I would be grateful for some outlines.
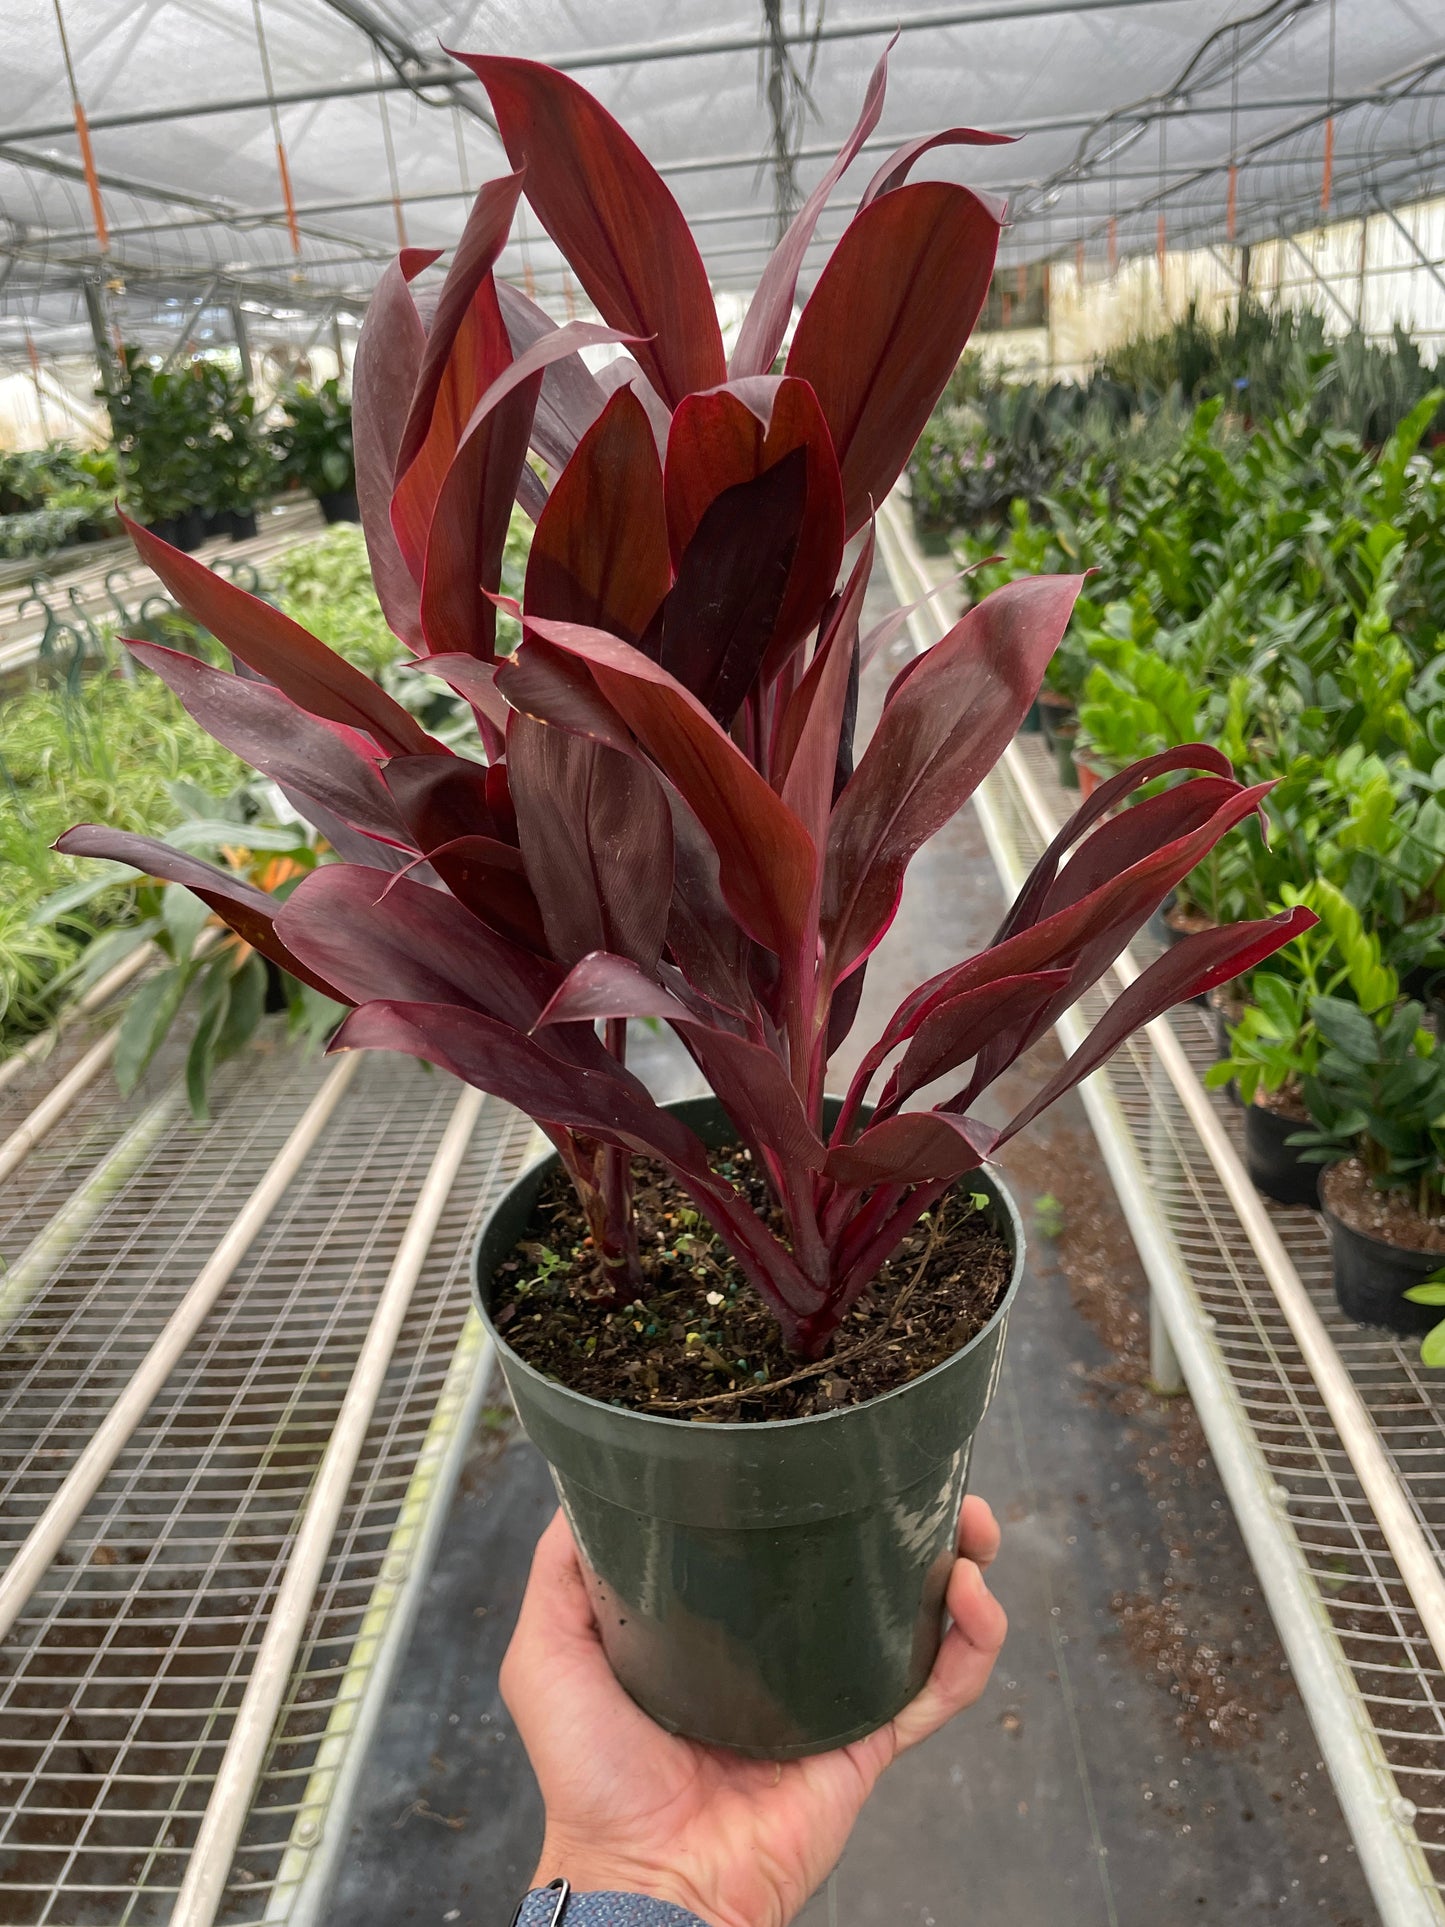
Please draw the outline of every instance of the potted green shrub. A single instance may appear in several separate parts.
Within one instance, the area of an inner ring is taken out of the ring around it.
[[[299,382],[282,397],[283,420],[271,432],[283,474],[314,494],[328,523],[359,520],[350,402],[341,394],[338,380],[333,377],[316,388]]]
[[[696,1737],[776,1758],[834,1746],[887,1720],[921,1685],[939,1641],[941,1596],[974,1433],[994,1382],[1022,1254],[1018,1219],[987,1159],[1154,1014],[1257,963],[1314,920],[1306,909],[1194,937],[1146,970],[1029,1103],[997,1124],[978,1112],[1000,1074],[1101,976],[1165,893],[1262,799],[1202,744],[1166,752],[1104,782],[1041,858],[992,944],[907,996],[834,1097],[828,1063],[853,1024],[869,956],[893,921],[909,860],[966,802],[1033,702],[1081,585],[1072,574],[1006,584],[894,677],[871,739],[854,758],[860,618],[873,560],[872,509],[893,485],[980,312],[996,253],[999,212],[958,185],[908,180],[922,143],[885,159],[805,302],[779,373],[799,271],[824,201],[882,112],[882,63],[856,130],[766,267],[729,364],[702,260],[668,189],[619,126],[573,80],[530,61],[472,55],[516,173],[483,187],[438,294],[419,304],[409,283],[434,257],[410,250],[385,274],[367,315],[354,374],[359,495],[379,598],[396,633],[474,706],[480,759],[446,752],[404,707],[294,623],[137,529],[138,547],[177,598],[256,676],[233,676],[147,643],[132,646],[202,722],[283,785],[341,858],[307,875],[284,902],[158,845],[87,827],[62,842],[187,884],[282,968],[353,1006],[332,1047],[401,1050],[448,1070],[532,1114],[554,1148],[497,1202],[477,1244],[476,1290],[524,1425],[551,1461],[594,1588],[601,1637],[621,1680],[657,1719]],[[604,322],[558,327],[492,273],[523,186]],[[630,1019],[670,1024],[712,1088],[702,1104],[659,1106],[625,1063]],[[536,515],[514,655],[496,653],[496,601],[513,496]],[[605,389],[575,356],[609,339],[631,350]],[[1131,810],[1118,807],[1164,775],[1184,779]],[[909,1104],[942,1079],[943,1101]]]
[[[1365,1012],[1394,1007],[1399,989],[1397,975],[1384,961],[1380,939],[1365,929],[1361,915],[1337,887],[1319,877],[1302,890],[1285,887],[1284,902],[1307,905],[1321,920],[1304,938],[1247,978],[1247,1004],[1228,1030],[1228,1049],[1204,1077],[1211,1089],[1234,1084],[1244,1111],[1245,1158],[1251,1179],[1263,1194],[1283,1204],[1315,1208],[1319,1201],[1320,1162],[1298,1139],[1313,1122],[1305,1090],[1318,1073],[1322,1040],[1314,1016],[1319,998],[1345,996]]]
[[[1315,1125],[1295,1138],[1316,1161],[1333,1160],[1320,1181],[1321,1204],[1331,1237],[1335,1288],[1341,1309],[1359,1322],[1422,1335],[1437,1322],[1432,1308],[1405,1295],[1439,1270],[1445,1250],[1445,1055],[1418,1002],[1407,1000],[1369,1013],[1338,997],[1320,997],[1311,1008],[1321,1045],[1315,1071],[1304,1080],[1304,1098]]]

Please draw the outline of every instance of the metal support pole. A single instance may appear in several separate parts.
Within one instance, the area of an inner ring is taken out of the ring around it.
[[[99,282],[88,274],[81,283],[83,297],[91,329],[99,369],[101,385],[108,400],[117,385],[118,367]]]
[[[241,380],[246,389],[254,392],[254,380],[248,329],[241,300],[237,297],[228,304],[235,343],[240,360]]]
[[[170,372],[183,353],[190,338],[192,328],[217,290],[222,276],[218,272],[212,275],[185,315],[176,339],[162,365],[162,373]]]
[[[1418,264],[1428,272],[1441,291],[1445,293],[1445,279],[1440,270],[1440,264],[1433,261],[1425,254],[1414,237],[1395,212],[1376,197],[1378,207],[1405,241]],[[1361,286],[1363,291],[1364,272],[1362,244]]]

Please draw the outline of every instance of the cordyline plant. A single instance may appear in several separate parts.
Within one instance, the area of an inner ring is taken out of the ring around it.
[[[766,266],[729,362],[702,262],[675,201],[626,133],[571,79],[523,59],[463,55],[487,90],[514,173],[483,187],[438,294],[418,299],[409,284],[436,257],[408,250],[385,274],[367,315],[353,378],[358,488],[378,594],[394,632],[473,706],[486,763],[449,752],[379,688],[289,619],[137,528],[133,540],[179,602],[232,651],[234,676],[148,642],[130,645],[215,736],[276,781],[338,852],[283,903],[162,844],[89,826],[68,833],[63,849],[119,859],[191,887],[266,957],[354,1008],[332,1045],[405,1051],[531,1113],[555,1145],[586,1209],[603,1301],[635,1296],[639,1264],[630,1207],[631,1157],[655,1158],[710,1221],[798,1354],[817,1358],[881,1265],[943,1194],[1155,1014],[1256,964],[1313,920],[1305,910],[1188,938],[1121,994],[1072,1059],[1001,1129],[974,1113],[989,1086],[1102,974],[1163,898],[1265,793],[1239,785],[1221,754],[1198,744],[1156,756],[1100,785],[1040,860],[990,946],[912,992],[867,1052],[831,1124],[824,1103],[828,1062],[853,1022],[868,959],[895,916],[909,859],[966,802],[1023,719],[1068,621],[1081,577],[1014,581],[986,598],[891,682],[874,735],[854,765],[858,669],[903,621],[859,634],[873,556],[872,511],[893,485],[963,349],[991,279],[1001,213],[961,185],[907,178],[929,148],[1000,138],[959,128],[899,149],[877,171],[805,303],[778,373],[802,262],[825,199],[879,121],[886,53],[852,135]],[[784,1236],[711,1166],[702,1142],[624,1066],[627,1018],[663,1019],[681,1038],[773,1188]],[[523,189],[605,323],[558,326],[493,272]],[[514,658],[494,649],[502,548],[514,498],[536,521]],[[933,1108],[908,1110],[915,1092],[952,1072],[962,1087]],[[604,342],[630,349],[594,377],[577,350]]]

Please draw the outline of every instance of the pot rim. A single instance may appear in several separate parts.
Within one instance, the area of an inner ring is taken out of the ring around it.
[[[1445,1248],[1437,1249],[1398,1245],[1355,1227],[1339,1216],[1327,1202],[1321,1188],[1320,1199],[1320,1211],[1332,1229],[1338,1229],[1368,1246],[1390,1255],[1409,1258],[1438,1259],[1440,1268],[1445,1270]],[[1321,1165],[1321,1180],[1325,1171],[1333,1167]]]
[[[924,1373],[872,1398],[829,1412],[784,1419],[736,1420],[709,1420],[704,1428],[707,1432],[733,1434],[788,1431],[800,1427],[834,1424],[903,1397],[949,1371],[979,1346],[1010,1310],[1024,1275],[1025,1237],[1021,1216],[1009,1188],[987,1161],[977,1168],[987,1176],[1015,1237],[1012,1270],[1007,1289],[987,1321],[967,1343]],[[619,1417],[697,1434],[697,1421],[642,1411],[592,1397],[538,1371],[513,1349],[494,1324],[478,1273],[477,1256],[492,1212],[487,1213],[474,1241],[470,1266],[473,1299],[492,1344],[507,1354],[509,1365],[542,1386],[612,1418]],[[550,1149],[523,1167],[507,1188],[508,1192],[551,1163],[559,1162],[556,1151]]]

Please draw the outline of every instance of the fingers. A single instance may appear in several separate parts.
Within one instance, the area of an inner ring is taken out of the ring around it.
[[[600,1650],[589,1600],[575,1545],[563,1513],[559,1508],[539,1538],[515,1628],[500,1670],[503,1699],[516,1712],[515,1697],[526,1694],[535,1675],[543,1676],[561,1654],[586,1654],[590,1648]]]
[[[974,1704],[984,1691],[1008,1629],[1003,1609],[987,1590],[979,1566],[962,1558],[955,1565],[947,1593],[947,1610],[954,1622],[946,1633],[928,1683],[894,1722],[896,1749],[899,1754],[934,1734],[958,1712]]]
[[[989,1505],[980,1497],[970,1495],[964,1498],[959,1521],[958,1550],[960,1557],[971,1560],[982,1570],[986,1570],[996,1557],[1001,1543],[1001,1530]]]

